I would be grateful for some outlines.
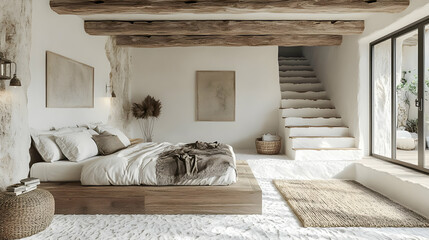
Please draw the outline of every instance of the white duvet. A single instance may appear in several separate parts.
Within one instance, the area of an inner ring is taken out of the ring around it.
[[[166,143],[143,143],[135,145],[111,155],[98,158],[99,159],[84,164],[81,175],[81,181],[82,185],[157,185],[156,168],[156,163],[159,154],[182,144],[175,145]],[[226,173],[222,176],[189,180],[182,185],[228,185],[236,182],[237,178],[236,170],[232,167],[229,167]],[[236,159],[232,147],[229,147],[235,163]]]

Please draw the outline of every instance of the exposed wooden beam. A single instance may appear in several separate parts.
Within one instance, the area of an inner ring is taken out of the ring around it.
[[[79,15],[102,14],[116,14],[120,13],[137,14],[145,13],[150,14],[196,13],[246,13],[261,12],[284,13],[341,13],[364,12],[399,12],[404,10],[409,4],[409,0],[215,0],[217,1],[209,0],[144,0],[51,0],[50,4],[52,9],[59,14],[74,14]]]
[[[364,28],[364,21],[85,21],[85,28],[86,32],[93,35],[274,35],[297,34],[309,34],[348,35],[359,34],[363,32]]]
[[[203,46],[323,46],[340,45],[342,41],[342,36],[336,35],[271,35],[267,36],[117,36],[116,39],[117,45],[132,47],[154,48],[161,47],[180,47]]]

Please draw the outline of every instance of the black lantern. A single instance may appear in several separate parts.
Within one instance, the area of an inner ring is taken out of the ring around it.
[[[12,61],[9,60],[5,58],[3,53],[0,52],[0,80],[8,80],[12,78]]]
[[[17,73],[17,64],[14,62],[5,58],[3,53],[0,52],[0,80],[11,80],[10,82],[10,86],[15,87],[19,87],[21,86],[21,82],[16,73]],[[14,66],[14,73],[12,78],[12,76],[12,63]]]

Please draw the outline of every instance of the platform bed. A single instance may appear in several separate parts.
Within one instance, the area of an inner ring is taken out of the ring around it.
[[[229,186],[164,186],[160,187],[148,186],[82,186],[79,182],[59,183],[42,183],[39,187],[47,190],[51,192],[55,199],[55,213],[58,214],[262,214],[262,192],[248,164],[244,161],[237,161],[238,182]]]

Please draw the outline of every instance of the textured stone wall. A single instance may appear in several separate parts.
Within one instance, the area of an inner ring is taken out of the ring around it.
[[[117,98],[111,98],[111,106],[109,118],[108,123],[121,129],[129,134],[130,128],[129,129],[131,116],[130,112],[129,83],[130,76],[131,74],[130,70],[131,62],[130,56],[128,48],[118,47],[116,44],[115,38],[111,37],[107,40],[106,47],[106,54],[109,60],[111,66],[110,81]]]
[[[30,140],[28,123],[27,102],[27,89],[30,82],[30,75],[29,66],[31,42],[31,26],[32,4],[32,0],[0,0],[0,52],[3,52],[7,58],[16,62],[18,66],[18,75],[23,86],[19,88],[13,88],[9,87],[9,81],[0,81],[0,182],[0,190],[9,184],[17,182],[28,175],[29,165],[29,152]]]

